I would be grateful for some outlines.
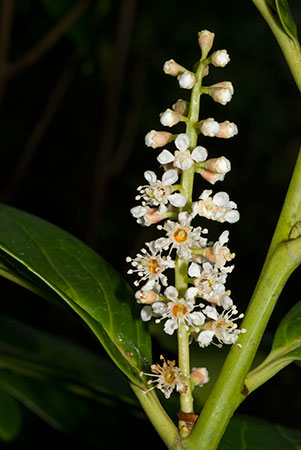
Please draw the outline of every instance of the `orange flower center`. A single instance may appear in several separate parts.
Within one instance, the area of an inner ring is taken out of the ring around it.
[[[159,272],[160,270],[160,266],[157,260],[155,259],[151,259],[149,262],[148,268],[151,273],[155,274]]]
[[[185,305],[181,304],[177,304],[172,308],[172,312],[174,316],[178,317],[182,317],[187,313],[187,309]]]
[[[181,243],[187,240],[188,234],[186,230],[184,229],[177,229],[174,234],[174,238],[177,242]]]

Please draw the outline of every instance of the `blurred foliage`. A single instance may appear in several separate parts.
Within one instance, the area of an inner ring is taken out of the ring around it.
[[[203,139],[212,157],[223,154],[231,160],[232,169],[221,186],[239,206],[241,220],[230,228],[231,250],[236,252],[236,269],[228,280],[232,295],[241,310],[245,309],[257,279],[281,208],[300,143],[300,104],[298,91],[272,33],[251,2],[229,1],[225,3],[215,0],[208,2],[157,1],[143,2],[95,0],[77,22],[32,66],[10,78],[6,84],[0,119],[1,162],[0,167],[0,194],[7,203],[37,215],[65,229],[85,241],[89,224],[94,173],[98,155],[105,150],[102,145],[110,100],[108,96],[110,83],[119,69],[116,59],[116,37],[120,29],[120,12],[122,5],[132,4],[133,28],[129,36],[129,48],[121,53],[123,76],[113,115],[116,127],[111,134],[113,145],[107,159],[111,164],[102,168],[107,180],[102,191],[103,198],[96,249],[121,273],[126,274],[125,257],[140,249],[142,243],[156,235],[156,229],[141,229],[129,215],[129,208],[135,204],[135,189],[142,182],[144,170],[157,170],[156,151],[145,147],[144,136],[149,129],[160,129],[159,113],[179,99],[189,95],[179,89],[176,80],[164,75],[162,69],[163,61],[172,58],[191,69],[198,57],[197,32],[204,28],[216,33],[214,49],[227,48],[232,62],[224,69],[211,69],[207,84],[231,79],[235,89],[233,100],[225,108],[204,97],[201,108],[201,116],[233,121],[239,125],[239,136],[225,142]],[[6,280],[1,280],[2,298],[13,300],[2,302],[2,310],[35,326],[40,326],[52,333],[70,337],[74,341],[99,352],[99,348],[77,321]],[[73,0],[40,0],[17,0],[15,4],[8,58],[14,62],[44,36],[77,1]],[[241,405],[239,412],[256,415],[286,425],[299,426],[300,407],[299,368],[292,365],[279,374]],[[71,66],[72,77],[22,179],[13,193],[8,191],[10,180],[61,74]],[[10,448],[29,449],[36,429],[41,430],[35,447],[67,444],[71,441],[30,416],[25,416],[25,433]],[[262,358],[269,352],[273,332],[283,316],[298,300],[298,273],[294,273],[286,286],[270,322],[261,348]],[[156,330],[154,360],[159,357],[161,344],[167,348],[171,358],[175,358],[172,347]],[[293,16],[299,30],[301,22],[301,3],[297,0],[289,0]],[[195,365],[203,366],[213,358],[195,350]],[[149,427],[145,426],[149,447],[159,442]],[[213,361],[211,378],[215,378],[219,365]],[[212,225],[211,237],[220,233],[220,226]],[[77,60],[71,60],[75,52]]]

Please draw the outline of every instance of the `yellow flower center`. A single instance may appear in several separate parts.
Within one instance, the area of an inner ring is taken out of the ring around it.
[[[160,266],[157,260],[155,259],[151,259],[149,262],[148,268],[151,273],[155,274],[159,272],[160,270]]]
[[[188,234],[186,230],[184,229],[177,229],[173,235],[175,240],[180,243],[181,243],[187,240]]]
[[[174,316],[179,317],[183,317],[187,312],[188,311],[185,305],[181,304],[177,304],[172,308],[172,312]]]

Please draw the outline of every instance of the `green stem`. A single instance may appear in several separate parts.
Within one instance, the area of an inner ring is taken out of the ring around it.
[[[241,327],[247,328],[247,333],[241,334],[238,341],[243,347],[232,346],[219,377],[211,393],[191,434],[185,442],[185,449],[215,450],[235,410],[244,399],[247,394],[244,383],[246,377],[256,353],[259,344],[268,321],[278,298],[285,283],[292,272],[300,263],[301,257],[301,238],[287,240],[290,234],[289,225],[300,220],[301,210],[301,153],[298,158],[294,172],[270,249],[245,317]]]
[[[285,58],[296,83],[301,92],[301,55],[300,46],[297,40],[291,39],[285,32],[279,22],[275,18],[271,10],[268,6],[268,2],[265,0],[252,0],[255,5],[258,9],[270,27],[282,51]]]
[[[158,399],[156,393],[152,390],[146,394],[137,386],[131,383],[130,384],[132,389],[136,395],[150,421],[166,445],[168,449],[180,449],[182,448],[179,441],[178,431],[176,427],[163,408]]]
[[[190,140],[190,148],[196,147],[198,135],[196,131],[196,126],[198,122],[199,118],[200,101],[202,80],[202,75],[205,64],[201,61],[196,72],[196,83],[192,90],[186,128],[186,133]],[[178,353],[179,367],[184,375],[189,376],[190,372],[189,332],[185,328],[183,323],[179,325],[178,334]],[[175,285],[180,295],[184,296],[188,286],[187,279],[188,261],[177,257],[175,264]],[[182,172],[181,181],[181,193],[186,196],[187,201],[184,209],[189,211],[191,209],[194,177],[194,168],[193,167]],[[189,382],[187,391],[180,394],[180,403],[181,411],[185,413],[193,413],[193,399],[191,386]],[[188,435],[189,431],[185,427],[185,425],[180,420],[179,425],[182,437]]]

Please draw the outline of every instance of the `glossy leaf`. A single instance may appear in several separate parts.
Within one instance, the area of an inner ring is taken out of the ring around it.
[[[20,431],[22,423],[22,419],[19,405],[11,396],[1,389],[0,390],[0,441],[10,442],[15,439],[18,435]]]
[[[284,30],[289,37],[294,40],[298,40],[297,28],[291,13],[287,0],[275,0],[275,3],[280,21]]]
[[[83,390],[88,388],[90,397],[99,393],[131,403],[135,402],[134,397],[125,379],[114,365],[110,361],[95,354],[82,347],[73,344],[65,339],[43,332],[4,315],[0,315],[0,368],[12,371],[19,374],[39,378],[52,378],[72,385],[72,389]]]
[[[289,427],[272,424],[249,416],[235,416],[230,422],[218,448],[218,450],[294,450],[300,450],[301,446],[301,431]]]
[[[0,239],[1,259],[12,273],[34,286],[48,297],[59,298],[67,303],[86,323],[98,338],[119,368],[136,384],[143,384],[138,373],[148,365],[151,358],[151,343],[149,334],[139,316],[133,293],[129,287],[116,271],[95,252],[73,236],[57,227],[41,219],[19,210],[0,204]]]
[[[294,361],[301,361],[301,302],[298,302],[285,316],[280,323],[275,333],[271,351],[265,360],[256,368],[249,373],[245,381],[245,384],[249,391],[252,391],[261,385],[290,363]]]

